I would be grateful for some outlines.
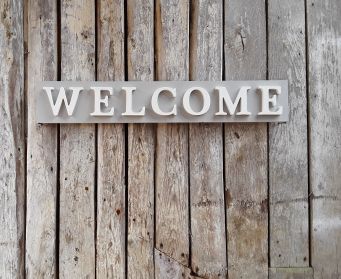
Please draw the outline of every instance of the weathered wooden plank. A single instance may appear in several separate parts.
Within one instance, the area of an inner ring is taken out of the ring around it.
[[[157,249],[155,249],[155,278],[170,279],[179,279],[183,278],[190,279],[203,278],[197,276],[192,273],[191,269],[186,266],[183,265]]]
[[[263,124],[254,125],[244,124],[239,124],[225,129],[225,142],[226,182],[226,199],[228,242],[228,268],[229,278],[238,278],[238,274],[244,278],[251,274],[257,278],[264,278],[267,273],[267,210],[266,163],[266,140],[267,132]]]
[[[312,223],[311,242],[311,260],[315,278],[341,278],[341,272],[340,268],[341,250],[341,174],[340,170],[341,162],[341,116],[340,112],[341,102],[341,77],[340,73],[341,65],[341,46],[340,42],[341,34],[340,16],[341,12],[341,2],[337,0],[319,1],[308,0],[307,5],[308,39],[309,61],[309,95],[310,149],[310,170]]]
[[[68,278],[95,277],[95,248],[94,199],[95,183],[94,179],[95,169],[95,125],[61,125],[60,130],[60,220],[59,277]],[[95,80],[95,12],[94,1],[88,0],[83,1],[77,0],[61,1],[61,80]]]
[[[269,152],[270,206],[270,261],[272,267],[300,267],[309,266],[309,234],[308,189],[307,121],[305,41],[305,4],[303,0],[282,1],[278,0],[269,0],[268,5],[268,38],[269,48],[268,52],[269,70],[269,79],[284,79],[289,80],[289,95],[290,119],[288,123],[282,124],[269,124]]]
[[[4,0],[0,2],[0,59],[1,63],[0,72],[0,188],[0,278],[19,278],[24,276],[24,257],[25,253],[24,242],[25,206],[25,133],[24,70],[24,52],[23,48],[24,44],[23,27],[23,2],[19,0]]]
[[[98,125],[98,149],[97,201],[96,260],[97,264],[96,269],[97,278],[125,278],[125,186],[125,130],[124,125],[120,124],[111,125],[109,124]],[[98,25],[97,42],[98,59],[97,70],[97,80],[124,80],[124,2],[120,0],[116,1],[100,0],[97,7],[98,11],[97,18]]]
[[[124,68],[125,70],[124,59],[125,54],[124,51],[124,1],[122,0],[112,1],[106,0],[102,0],[97,3],[98,12],[97,17],[98,28],[97,26],[97,50],[98,54],[97,73],[97,80],[103,81],[124,80]]]
[[[263,278],[267,276],[268,270],[268,242],[267,177],[267,124],[257,124],[255,125],[225,125],[225,180],[226,212],[228,239],[228,268],[229,278],[242,278],[246,277]],[[256,79],[266,79],[266,23],[265,0],[252,1],[246,0],[230,0],[225,2],[225,80]]]
[[[36,122],[35,113],[28,113],[27,162],[27,202],[26,225],[26,278],[41,278],[45,277],[52,278],[56,276],[56,211],[57,206],[56,202],[57,192],[57,152],[58,136],[57,125],[41,125]],[[44,80],[56,80],[58,75],[57,32],[57,6],[55,1],[51,1],[39,0],[41,1],[30,0],[27,5],[28,13],[28,27],[27,39],[28,43],[27,64],[27,110],[30,112],[36,111],[35,96],[35,87],[38,82]]]
[[[96,247],[97,255],[96,259],[97,263],[96,268],[97,278],[124,278],[125,270],[125,182],[124,178],[125,170],[124,166],[125,161],[124,126],[117,124],[112,125],[108,124],[103,124],[98,126],[98,175],[97,218],[97,238]]]
[[[189,265],[189,248],[188,183],[188,126],[185,124],[168,125],[164,124],[157,127],[156,163],[155,165],[156,187],[156,248],[173,258],[184,265]],[[156,34],[156,76],[158,80],[184,80],[188,79],[188,14],[189,5],[188,1],[170,0],[172,1],[160,0],[156,0],[156,25],[155,30]]]
[[[152,278],[154,274],[153,247],[154,243],[154,181],[153,177],[154,169],[154,133],[153,126],[145,125],[129,125],[129,148],[128,152],[129,156],[129,181],[128,185],[129,189],[128,222],[128,278]]]
[[[272,279],[313,279],[313,269],[309,267],[302,268],[296,267],[298,268],[270,268],[269,271],[269,278]]]
[[[128,278],[154,278],[154,163],[155,141],[155,132],[154,125],[137,124],[128,126],[128,237],[127,249],[128,257]],[[127,25],[128,77],[129,80],[153,80],[154,74],[154,1],[133,0],[127,2]]]
[[[195,124],[189,126],[190,192],[191,220],[191,269],[199,276],[206,278],[216,278],[225,277],[227,269],[226,253],[225,215],[223,173],[223,141],[221,124]],[[191,23],[190,54],[190,61],[191,69],[190,80],[222,80],[222,48],[223,44],[222,35],[223,28],[222,7],[222,1],[213,1],[201,0],[192,2],[191,9],[192,19]]]

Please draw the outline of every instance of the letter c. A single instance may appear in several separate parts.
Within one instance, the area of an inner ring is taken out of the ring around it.
[[[165,87],[161,87],[157,89],[156,89],[153,94],[152,96],[151,105],[153,110],[156,114],[164,116],[175,115],[177,114],[176,107],[176,105],[174,105],[172,110],[169,112],[165,112],[160,109],[158,100],[161,93],[161,92],[166,91],[170,92],[173,98],[177,97],[176,96],[176,90],[175,88]]]

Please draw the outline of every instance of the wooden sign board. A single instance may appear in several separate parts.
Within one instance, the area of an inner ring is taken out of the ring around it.
[[[36,98],[37,106],[37,122],[42,123],[181,123],[204,122],[284,122],[288,121],[289,110],[288,105],[288,82],[281,80],[262,81],[153,81],[149,82],[139,81],[117,81],[113,82],[87,81],[78,82],[74,81],[54,81],[42,82],[38,85]]]

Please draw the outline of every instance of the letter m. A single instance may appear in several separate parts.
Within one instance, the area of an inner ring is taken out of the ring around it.
[[[247,104],[247,96],[248,90],[252,88],[251,87],[245,86],[241,87],[236,97],[234,102],[232,101],[228,92],[226,88],[224,87],[218,86],[214,89],[218,90],[219,96],[219,111],[214,115],[227,115],[227,112],[224,111],[224,104],[226,105],[228,112],[229,115],[233,115],[236,111],[239,103],[240,103],[240,111],[235,114],[238,115],[248,115],[252,114],[248,111]]]

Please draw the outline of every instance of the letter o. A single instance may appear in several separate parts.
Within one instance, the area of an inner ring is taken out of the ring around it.
[[[185,93],[183,97],[183,106],[186,112],[192,115],[197,115],[195,116],[206,114],[210,107],[210,98],[209,94],[206,89],[205,89],[201,87],[190,87]],[[200,112],[195,112],[192,108],[190,104],[190,97],[193,91],[199,91],[203,99],[203,106]]]

